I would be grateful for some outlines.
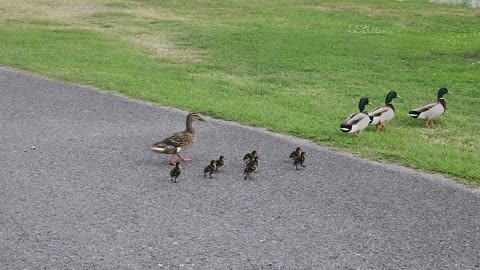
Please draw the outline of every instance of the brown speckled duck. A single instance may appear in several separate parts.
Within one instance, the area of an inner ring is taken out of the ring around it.
[[[179,152],[188,148],[193,145],[196,140],[196,134],[195,130],[193,126],[193,122],[198,121],[205,121],[199,114],[195,113],[190,113],[186,119],[186,131],[178,132],[171,136],[162,140],[162,141],[156,143],[151,146],[150,149],[155,152],[165,154],[172,154],[170,161],[170,165],[174,165],[177,156],[184,161],[190,161],[191,159],[181,156]]]

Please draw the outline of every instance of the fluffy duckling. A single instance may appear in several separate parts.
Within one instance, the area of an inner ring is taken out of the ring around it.
[[[245,155],[243,159],[246,163],[247,164],[251,161],[257,156],[257,152],[255,150],[253,151],[251,152],[253,153],[248,153]]]
[[[224,156],[220,156],[218,160],[216,160],[216,171],[214,172],[218,172],[219,168],[223,167],[224,165]]]
[[[174,183],[178,182],[176,181],[179,176],[181,173],[181,171],[180,162],[177,161],[174,168],[170,171],[171,181],[173,181]]]
[[[258,168],[260,160],[260,157],[259,156],[255,156],[254,159],[249,162],[246,167],[250,167],[255,166],[256,170]]]
[[[301,155],[301,151],[302,152],[300,147],[297,147],[296,150],[291,153],[289,157],[290,159],[294,160]]]
[[[306,152],[301,152],[301,155],[294,160],[294,165],[296,170],[298,170],[298,165],[301,165],[302,167],[306,167],[306,166],[302,164],[305,162],[307,156]]]
[[[369,125],[375,126],[376,130],[384,131],[385,127],[385,124],[392,120],[395,115],[395,109],[391,101],[395,98],[401,98],[395,91],[391,91],[387,94],[386,99],[385,106],[379,107],[375,109],[371,112],[369,113],[370,121]]]
[[[216,160],[211,160],[210,165],[207,166],[204,170],[204,176],[205,178],[208,172],[210,174],[210,178],[214,178],[212,177],[212,173],[214,173],[215,172],[217,168],[216,164]]]
[[[184,161],[190,161],[191,159],[181,156],[179,152],[188,148],[193,145],[196,140],[196,133],[193,124],[196,121],[205,121],[199,114],[195,113],[190,113],[186,119],[186,131],[178,132],[173,135],[162,140],[152,145],[150,149],[155,152],[165,154],[172,154],[169,165],[174,165],[177,156]]]
[[[251,166],[249,166],[244,169],[244,175],[245,175],[244,179],[245,181],[248,176],[250,180],[252,179],[251,176],[251,174],[255,172],[257,169],[256,165],[254,164]]]
[[[430,123],[434,128],[433,119],[440,117],[444,113],[446,109],[446,102],[443,96],[448,93],[448,89],[443,87],[439,89],[438,94],[438,98],[436,103],[431,103],[421,107],[409,111],[408,115],[414,118],[419,119],[426,120],[425,126],[428,128]]]
[[[361,98],[359,102],[359,112],[351,114],[346,120],[345,122],[340,125],[340,128],[342,132],[351,133],[353,133],[357,138],[360,137],[360,133],[368,126],[370,122],[370,118],[365,110],[365,106],[370,104],[368,98]]]

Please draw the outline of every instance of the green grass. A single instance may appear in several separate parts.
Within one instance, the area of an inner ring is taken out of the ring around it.
[[[436,5],[423,1],[308,1],[264,0],[232,1],[180,1],[167,0],[163,1],[97,1],[99,6],[90,12],[80,12],[67,16],[44,16],[35,9],[36,17],[19,19],[13,8],[5,8],[0,18],[0,64],[15,67],[64,80],[93,85],[107,90],[120,92],[129,96],[253,125],[314,140],[320,144],[353,152],[372,159],[399,163],[424,170],[441,172],[478,186],[480,182],[480,104],[478,82],[480,75],[480,18],[477,11],[461,6]],[[367,95],[375,105],[383,105],[386,93],[394,88],[403,99],[395,101],[397,116],[382,134],[368,128],[359,139],[340,133],[339,125],[351,113],[357,110],[358,99]],[[409,118],[406,114],[409,109],[435,100],[438,88],[446,85],[453,94],[446,96],[448,110],[436,123],[436,129],[425,129],[422,122]]]

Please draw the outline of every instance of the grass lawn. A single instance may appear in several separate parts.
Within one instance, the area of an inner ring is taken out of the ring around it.
[[[463,6],[451,6],[415,0],[405,1],[359,0],[354,1],[270,0],[129,1],[125,0],[21,0],[4,2],[0,8],[0,64],[68,81],[91,85],[137,98],[253,125],[310,139],[321,144],[359,154],[372,159],[399,163],[416,168],[444,173],[476,186],[480,186],[480,11]],[[374,105],[383,105],[388,90],[396,90],[403,99],[394,101],[398,114],[382,134],[371,128],[367,129],[359,139],[341,132],[339,126],[349,114],[356,111],[360,97],[367,96]],[[407,117],[408,110],[436,100],[437,89],[444,86],[453,94],[445,96],[448,106],[445,115],[435,122],[436,128],[424,129],[424,122]]]

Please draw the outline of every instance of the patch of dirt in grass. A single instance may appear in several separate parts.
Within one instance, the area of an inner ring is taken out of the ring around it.
[[[182,47],[172,42],[167,41],[170,39],[158,34],[148,34],[144,33],[144,34],[133,35],[123,36],[122,39],[152,51],[157,55],[171,57],[180,61],[183,62],[193,63],[198,62],[203,58],[203,54],[187,47]]]
[[[168,9],[143,5],[135,1],[121,0],[113,2],[108,0],[5,0],[1,4],[0,24],[31,27],[63,29],[82,29],[100,31],[117,36],[123,40],[153,51],[156,55],[164,57],[171,57],[178,60],[189,62],[195,62],[200,60],[201,53],[197,52],[190,48],[179,46],[165,36],[153,34],[145,27],[151,20],[185,21],[185,18],[178,16]],[[116,14],[125,14],[125,16],[112,16]],[[106,15],[108,20],[101,16]],[[140,35],[137,33],[147,33]]]

